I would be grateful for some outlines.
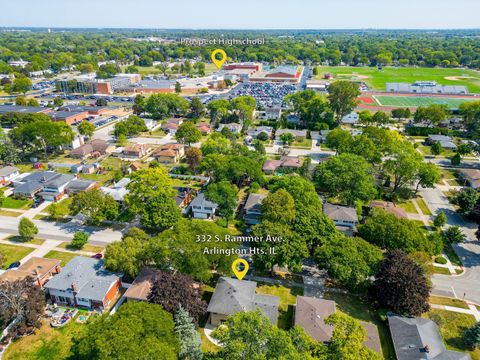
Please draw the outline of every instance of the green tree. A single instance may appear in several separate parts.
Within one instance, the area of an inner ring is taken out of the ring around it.
[[[81,249],[88,243],[89,235],[89,234],[83,231],[78,231],[76,232],[75,232],[72,240],[70,244],[70,246],[76,249]]]
[[[459,226],[451,226],[442,232],[442,237],[445,243],[449,244],[458,243],[463,243],[466,239],[466,235],[464,234]]]
[[[433,223],[435,227],[440,228],[441,228],[446,225],[447,219],[447,218],[444,212],[445,211],[441,211],[435,218]]]
[[[280,140],[281,140],[283,144],[287,145],[291,145],[291,144],[294,140],[294,138],[292,134],[290,133],[284,133],[280,135]]]
[[[108,106],[108,101],[104,98],[98,98],[95,103],[95,105],[99,107],[103,107]]]
[[[197,97],[193,97],[190,103],[190,114],[192,118],[197,119],[201,118],[205,113],[205,108],[203,104],[199,98]]]
[[[38,228],[29,218],[23,217],[22,217],[19,223],[18,228],[19,235],[25,240],[29,240],[34,238],[34,237],[38,232]]]
[[[411,183],[419,172],[420,167],[423,162],[423,157],[415,150],[411,144],[405,141],[401,141],[396,143],[392,149],[390,158],[384,162],[384,168],[389,175],[393,177],[393,192],[395,192]]]
[[[136,358],[140,357],[146,359],[154,359],[160,357],[166,360],[177,360],[179,344],[174,332],[174,324],[172,316],[159,305],[142,302],[127,302],[112,316],[104,315],[87,325],[86,329],[75,336],[71,350],[76,359],[103,359],[112,358],[119,359]]]
[[[202,152],[200,149],[193,147],[189,147],[185,152],[185,161],[195,174],[197,173],[197,169],[201,162],[202,158]]]
[[[437,166],[433,163],[421,163],[419,166],[418,171],[415,177],[417,182],[415,190],[416,195],[421,185],[424,188],[434,188],[436,184],[440,179],[440,172]]]
[[[181,124],[175,134],[175,137],[178,142],[190,146],[190,144],[200,141],[202,135],[193,122],[188,121]]]
[[[348,130],[344,130],[340,128],[336,128],[328,133],[326,139],[326,146],[336,151],[337,155],[345,152],[349,152],[353,138]]]
[[[328,242],[316,250],[314,257],[318,265],[326,269],[331,277],[337,280],[349,288],[354,289],[365,286],[369,278],[375,274],[382,259],[382,253],[380,249],[372,245],[360,238],[355,239],[344,235],[338,232],[336,235],[330,238]]]
[[[435,142],[431,147],[431,151],[433,155],[439,155],[443,152],[443,148],[440,142]]]
[[[93,225],[97,225],[106,220],[113,220],[118,216],[119,210],[118,203],[109,195],[104,194],[100,189],[93,189],[88,191],[79,193],[73,196],[72,202],[70,205],[70,211],[72,215],[76,215],[80,213],[88,218],[88,222]]]
[[[454,195],[452,199],[452,203],[458,206],[459,208],[458,212],[465,216],[469,216],[473,211],[480,197],[478,193],[475,189],[471,188],[464,188]]]
[[[317,166],[315,173],[314,180],[317,186],[332,196],[338,197],[340,201],[348,205],[353,205],[357,200],[368,201],[373,199],[376,194],[374,171],[373,167],[363,158],[359,156],[351,154],[341,154],[331,158],[328,162],[325,162]]]
[[[419,107],[414,115],[414,122],[426,122],[432,125],[437,125],[446,118],[447,114],[447,105],[432,104],[427,107]]]
[[[226,227],[228,227],[229,220],[233,219],[234,211],[237,205],[237,198],[238,188],[234,185],[227,181],[220,181],[222,182],[214,183],[210,184],[207,189],[205,194],[208,200],[218,204],[219,208],[220,215],[225,218],[226,222]]]
[[[91,123],[89,121],[83,120],[77,127],[77,129],[80,134],[84,135],[89,138],[91,138],[92,137],[95,130],[95,126]]]
[[[174,317],[175,327],[175,333],[180,343],[180,350],[178,356],[180,360],[202,360],[201,339],[199,332],[195,329],[195,324],[187,311],[180,305]]]
[[[377,111],[372,117],[372,121],[377,124],[382,125],[387,124],[390,120],[390,118],[385,112],[381,111]]]
[[[359,236],[371,243],[383,249],[400,249],[408,253],[419,251],[427,252],[431,255],[438,254],[442,248],[442,244],[437,242],[433,242],[419,226],[407,219],[400,219],[382,209],[374,209],[369,217],[358,228]]]
[[[341,312],[336,312],[325,319],[325,323],[334,327],[333,333],[328,345],[328,359],[333,359],[352,360],[356,359],[375,360],[379,360],[383,358],[373,350],[364,345],[367,335],[366,331],[360,323],[355,319]]]
[[[261,209],[262,207],[262,217],[266,220],[275,223],[291,224],[295,219],[295,202],[293,198],[287,190],[284,189],[280,189],[270,194],[262,201]]]
[[[175,225],[180,217],[180,211],[174,200],[176,192],[173,188],[171,179],[168,175],[166,169],[162,167],[152,168],[142,169],[132,174],[131,181],[128,186],[129,192],[125,199],[131,211],[139,215],[141,220],[141,224],[151,229],[163,230]]]
[[[153,263],[153,249],[151,245],[150,238],[145,232],[137,228],[132,228],[122,237],[121,241],[116,241],[109,244],[106,249],[105,254],[105,267],[112,271],[120,272],[133,279],[138,275],[143,267]],[[155,250],[160,254],[165,250],[158,246]]]
[[[461,155],[459,153],[455,153],[451,158],[451,164],[456,166],[460,165],[461,161]]]
[[[12,86],[7,89],[10,93],[21,93],[25,95],[31,89],[32,85],[32,83],[30,79],[24,76],[18,76],[20,77],[16,77],[13,81]]]
[[[465,330],[464,335],[464,339],[465,343],[469,349],[473,349],[480,348],[480,322],[477,322],[474,326]]]
[[[180,83],[181,82],[176,81],[178,82],[175,82],[175,93],[180,94],[182,91],[182,87]]]
[[[134,136],[138,135],[139,133],[149,131],[143,119],[135,115],[131,115],[126,119],[122,121],[118,122],[114,125],[114,134],[118,139],[118,136],[123,135],[127,137]]]
[[[359,88],[358,84],[348,81],[341,80],[332,83],[328,88],[328,98],[331,108],[337,116],[337,122],[340,122],[342,118],[353,111],[358,104],[357,97],[361,94]]]

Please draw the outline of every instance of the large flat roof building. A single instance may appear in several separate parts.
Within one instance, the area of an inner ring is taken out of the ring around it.
[[[434,81],[417,81],[412,84],[402,83],[386,83],[386,93],[401,93],[424,94],[442,94],[461,95],[470,94],[466,86],[452,85],[442,85],[438,84]]]

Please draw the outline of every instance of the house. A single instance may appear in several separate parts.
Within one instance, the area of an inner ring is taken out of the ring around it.
[[[172,118],[170,119],[161,125],[161,129],[168,133],[174,136],[179,127],[183,122],[183,118]]]
[[[163,145],[154,152],[154,156],[158,162],[163,163],[177,163],[185,154],[185,149],[184,145],[175,143],[172,143]]]
[[[92,174],[96,173],[97,169],[97,166],[94,164],[86,164],[88,165],[83,165],[81,172],[84,174]]]
[[[110,146],[108,142],[104,140],[98,139],[94,139],[89,142],[78,147],[70,152],[69,157],[83,159],[90,157],[98,157],[112,152],[114,146]]]
[[[293,172],[299,169],[303,165],[298,157],[284,156],[277,160],[266,160],[263,166],[263,171],[267,174],[273,174],[278,171],[287,172]]]
[[[256,111],[255,113],[258,120],[276,120],[280,119],[282,111],[283,110],[279,107],[268,107],[263,111]]]
[[[125,292],[124,297],[129,301],[147,301],[150,294],[152,284],[155,278],[160,271],[160,270],[148,267],[144,267],[139,274]]]
[[[70,195],[73,195],[79,193],[79,192],[88,191],[95,188],[99,186],[98,182],[89,180],[81,179],[75,179],[69,183],[66,188],[66,192]]]
[[[88,112],[86,111],[57,111],[49,114],[49,115],[53,121],[60,121],[64,122],[69,125],[72,125],[76,123],[80,122],[84,120],[88,117]]]
[[[260,127],[253,128],[249,128],[247,132],[247,135],[253,137],[251,138],[256,138],[262,133],[266,134],[268,138],[271,138],[272,136],[273,129],[272,127],[264,126],[258,126]]]
[[[429,136],[426,140],[427,145],[432,145],[436,143],[438,143],[443,147],[441,148],[453,150],[457,148],[457,146],[453,143],[453,139],[449,136],[443,135],[429,135]]]
[[[122,152],[122,156],[124,157],[133,158],[142,158],[148,155],[148,146],[145,144],[135,144],[124,148]]]
[[[326,343],[330,341],[333,333],[333,326],[325,324],[325,319],[329,316],[335,313],[336,305],[334,301],[301,296],[297,296],[294,317],[294,325],[303,328],[307,334],[311,336],[315,340],[322,343]]]
[[[59,273],[61,269],[60,265],[61,261],[60,260],[37,257],[32,257],[15,269],[8,270],[0,274],[0,282],[5,281],[15,281],[23,279],[27,277],[31,277],[35,285],[42,287],[55,275]]]
[[[10,184],[11,181],[15,178],[20,175],[19,169],[15,167],[11,166],[5,166],[0,168],[0,185],[2,186]]]
[[[56,201],[63,197],[69,184],[77,177],[69,174],[56,174],[58,175],[48,180],[43,183],[43,188],[39,195],[46,201]]]
[[[261,208],[261,204],[263,200],[266,196],[261,194],[255,194],[251,193],[248,197],[244,207],[244,220],[247,225],[255,225],[260,223],[262,213]]]
[[[370,208],[380,208],[396,216],[397,218],[402,219],[407,219],[408,217],[406,212],[403,208],[399,207],[397,207],[394,203],[385,201],[375,200],[370,203]]]
[[[204,193],[200,193],[191,201],[190,206],[192,213],[193,217],[197,219],[210,219],[214,217],[218,206],[216,203],[207,200]]]
[[[463,169],[459,171],[464,180],[466,180],[473,189],[477,189],[480,188],[480,170],[472,169]]]
[[[136,161],[132,162],[129,166],[129,172],[134,172],[140,170],[142,168],[142,164],[140,162]]]
[[[398,316],[388,316],[388,323],[397,360],[427,359],[432,360],[471,360],[470,355],[465,353],[455,351],[447,350],[442,339],[437,326],[432,320],[424,318],[410,318]]]
[[[196,125],[196,126],[198,130],[203,134],[201,135],[206,135],[210,133],[211,132],[211,128],[209,124],[205,122],[202,122]]]
[[[334,301],[302,296],[297,296],[296,301],[294,317],[294,325],[303,328],[307,334],[315,340],[322,343],[328,343],[333,335],[333,326],[325,324],[325,319],[336,312],[336,304]],[[360,324],[366,329],[367,337],[363,344],[364,345],[382,355],[381,345],[377,327],[374,324],[360,321]]]
[[[356,227],[358,224],[358,218],[356,210],[354,207],[341,206],[328,203],[323,204],[323,210],[326,215],[334,222],[338,230],[343,232],[348,235],[353,236],[353,232],[356,231]]]
[[[358,113],[353,112],[351,113],[346,115],[342,118],[341,123],[346,124],[354,125],[358,123],[359,119],[359,117]]]
[[[120,203],[123,203],[125,197],[128,193],[127,185],[132,181],[128,178],[122,178],[121,180],[114,184],[110,187],[101,187],[100,189],[104,194],[109,195],[115,200]]]
[[[186,187],[174,187],[174,188],[177,192],[177,196],[175,197],[175,201],[178,207],[180,208],[184,208],[190,204],[193,198],[194,191],[192,188]]]
[[[281,141],[280,140],[281,135],[288,133],[292,134],[295,140],[300,141],[301,141],[306,138],[307,134],[307,131],[305,130],[284,129],[283,129],[278,129],[275,134],[275,138],[277,141]]]
[[[116,297],[121,286],[121,274],[108,271],[104,268],[103,261],[98,259],[76,256],[69,262],[66,265],[60,273],[52,278],[45,286],[46,291],[52,303],[69,306],[85,308],[91,310],[98,310],[102,311],[106,309]]]
[[[234,278],[221,277],[218,281],[207,309],[209,316],[209,323],[215,326],[219,325],[226,320],[228,316],[233,315],[243,311],[252,311],[259,309],[269,318],[272,324],[276,325],[278,317],[278,307],[281,300],[276,296],[255,294],[257,283],[253,281],[232,279]]]
[[[38,171],[21,176],[20,176],[13,181],[14,185],[13,193],[15,197],[24,198],[34,198],[35,196],[43,191],[42,196],[46,200],[57,200],[64,194],[66,186],[76,177],[74,175],[60,174],[53,171]]]
[[[222,128],[226,128],[235,134],[239,134],[242,130],[242,125],[237,123],[229,123],[227,124],[220,124],[217,130],[217,132],[220,132],[224,129]]]

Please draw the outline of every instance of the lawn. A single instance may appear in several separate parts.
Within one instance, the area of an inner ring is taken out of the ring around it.
[[[423,213],[423,214],[429,216],[433,214],[431,212],[427,205],[423,199],[423,198],[418,197],[417,199],[416,197],[416,201],[418,205]]]
[[[463,352],[467,351],[467,349],[463,340],[463,332],[468,328],[475,324],[475,319],[472,315],[453,312],[450,311],[433,309],[425,316],[427,317],[435,314],[435,316],[440,315],[443,320],[440,324],[439,329],[447,349]],[[480,360],[480,349],[476,349],[475,351],[468,351],[468,352],[473,360]]]
[[[279,310],[278,327],[287,330],[292,327],[294,308],[295,303],[296,305],[296,296],[303,294],[303,288],[294,288],[290,289],[280,285],[262,284],[258,284],[256,292],[259,294],[264,294],[278,296],[280,300]]]
[[[198,330],[198,331],[201,335],[201,351],[204,353],[208,352],[212,352],[214,353],[218,352],[220,348],[216,345],[211,342],[207,337],[204,332],[204,328],[199,327]]]
[[[435,274],[444,275],[448,275],[450,276],[451,274],[448,268],[440,267],[432,265],[431,264],[432,269],[432,273]]]
[[[386,360],[391,360],[395,359],[394,350],[387,322],[381,321],[376,311],[371,306],[368,300],[364,299],[359,296],[352,294],[346,294],[327,290],[324,297],[326,299],[335,301],[338,309],[358,320],[372,323],[376,325],[378,329],[382,348],[383,355]]]
[[[480,92],[480,73],[476,71],[456,68],[421,68],[407,67],[403,68],[391,67],[384,67],[381,71],[374,67],[318,67],[319,74],[316,78],[322,79],[325,73],[332,73],[336,79],[351,79],[364,81],[372,90],[386,90],[386,82],[399,82],[412,83],[418,80],[422,81],[436,81],[440,84],[445,85],[462,85],[467,86],[470,92]]]
[[[291,145],[292,148],[306,148],[310,149],[312,146],[312,140],[310,139],[304,139],[301,141],[294,141]]]
[[[13,236],[9,236],[6,240],[17,243],[30,244],[38,245],[42,245],[45,241],[45,239],[36,238],[26,241],[21,236],[17,236],[11,235]]]
[[[103,252],[104,248],[105,247],[90,245],[91,244],[87,244],[80,250],[88,252],[99,253]],[[58,248],[67,249],[71,251],[75,251],[74,249],[72,250],[69,245],[71,244],[63,241],[58,247]]]
[[[59,206],[62,211],[60,212],[69,214],[69,208],[73,200],[72,198],[65,198],[59,202],[53,203],[46,207],[42,212],[49,213],[49,210],[54,206]]]
[[[460,104],[477,100],[474,98],[434,97],[412,96],[403,96],[381,95],[375,95],[373,97],[379,106],[396,107],[425,107],[434,104],[446,105],[450,109],[458,109]]]
[[[70,350],[72,345],[72,337],[81,332],[85,325],[72,321],[60,329],[55,329],[45,322],[42,325],[33,335],[23,337],[13,342],[8,348],[2,358],[6,360],[16,360],[31,359],[44,360],[56,359],[58,360],[71,358],[72,354]]]
[[[447,256],[450,260],[453,265],[461,266],[463,265],[461,261],[458,256],[454,250],[450,245],[446,244],[444,247],[443,251]]]
[[[10,197],[5,197],[3,201],[1,207],[5,208],[14,209],[29,209],[31,206],[33,202],[32,200],[22,199],[17,199]]]
[[[73,258],[80,255],[70,252],[64,252],[53,250],[49,251],[44,257],[47,258],[61,260],[61,267],[63,267]]]
[[[0,254],[2,254],[4,258],[3,261],[3,265],[1,268],[5,269],[12,263],[20,260],[30,253],[35,249],[27,247],[12,245],[0,244]]]
[[[0,210],[0,216],[17,217],[21,215],[22,215],[22,213],[13,211],[4,210]]]
[[[431,296],[429,299],[429,303],[434,304],[443,305],[462,308],[464,309],[468,309],[468,306],[465,301],[462,300],[445,297]]]
[[[416,209],[411,200],[408,200],[408,201],[397,205],[404,209],[407,213],[418,214],[417,210]]]

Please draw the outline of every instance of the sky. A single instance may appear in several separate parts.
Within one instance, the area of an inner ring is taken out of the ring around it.
[[[204,0],[15,0],[0,0],[0,27],[63,27],[126,28],[225,29],[361,29],[366,28],[389,29],[433,29],[480,28],[480,1],[476,0],[281,0],[242,0],[238,1],[226,0],[220,1]]]

